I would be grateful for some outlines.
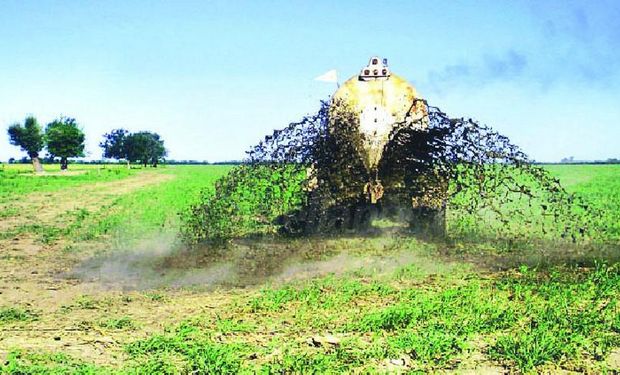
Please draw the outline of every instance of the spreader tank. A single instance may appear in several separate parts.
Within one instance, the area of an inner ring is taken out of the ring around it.
[[[387,60],[374,56],[369,61],[368,65],[360,70],[360,74],[352,77],[339,87],[332,97],[332,103],[338,106],[344,105],[358,117],[359,123],[359,130],[362,135],[364,164],[371,174],[375,174],[391,132],[397,124],[408,123],[422,128],[426,126],[423,120],[427,113],[425,104],[415,99],[420,99],[419,95],[414,87],[404,79],[390,71]]]

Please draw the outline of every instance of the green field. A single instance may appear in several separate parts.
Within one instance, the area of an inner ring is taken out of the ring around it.
[[[128,170],[122,166],[71,166],[70,173],[34,176],[20,165],[0,168],[0,373],[18,374],[43,373],[304,373],[549,372],[570,371],[596,373],[620,371],[620,268],[618,260],[620,233],[620,165],[548,166],[551,173],[559,178],[567,190],[582,197],[601,213],[595,222],[606,227],[605,243],[570,244],[542,242],[524,248],[459,240],[431,242],[391,232],[383,236],[241,241],[216,257],[209,249],[186,251],[177,240],[182,213],[203,194],[208,194],[215,180],[231,169],[226,166],[173,166]]]

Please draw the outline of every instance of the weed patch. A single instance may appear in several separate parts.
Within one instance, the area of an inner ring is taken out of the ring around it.
[[[207,335],[195,327],[186,324],[181,326],[174,331],[167,334],[157,335],[145,340],[137,341],[127,346],[127,352],[134,358],[151,357],[143,364],[150,370],[155,366],[170,368],[174,367],[170,361],[162,361],[162,358],[170,357],[176,355],[182,358],[182,368],[177,368],[180,372],[201,373],[233,374],[238,372],[242,366],[241,354],[244,348],[238,344],[224,344],[211,341]]]
[[[91,375],[112,373],[109,369],[104,368],[82,362],[64,354],[60,353],[51,354],[43,353],[31,353],[23,351],[12,351],[8,356],[5,362],[0,364],[0,373],[17,375],[28,374],[70,374]]]
[[[136,328],[136,323],[130,318],[125,316],[120,318],[112,318],[103,320],[99,322],[99,326],[103,328],[111,329],[124,330],[132,330]]]
[[[0,324],[10,323],[17,322],[22,322],[34,320],[37,318],[37,315],[30,311],[21,308],[13,307],[9,307],[5,308],[0,308]]]

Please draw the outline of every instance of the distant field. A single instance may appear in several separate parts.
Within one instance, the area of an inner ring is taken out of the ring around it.
[[[137,172],[121,165],[71,165],[69,171],[61,172],[57,166],[53,165],[44,165],[44,169],[45,173],[40,175],[33,175],[31,165],[17,164],[6,165],[4,163],[0,168],[0,203],[14,196],[35,192],[53,191],[65,188],[70,186],[74,186],[102,181],[110,181],[124,178]]]
[[[588,202],[598,209],[602,216],[599,218],[599,222],[604,223],[609,230],[609,237],[614,239],[620,242],[620,165],[568,165],[566,166],[554,165],[545,167],[559,178],[568,191],[587,198]]]
[[[57,174],[38,176],[24,171],[23,166],[15,168],[11,166],[0,175],[0,218],[23,217],[31,217],[32,226],[37,232],[62,233],[79,241],[94,238],[114,232],[117,236],[124,232],[125,238],[142,235],[150,230],[177,229],[179,212],[187,207],[203,187],[208,187],[231,167],[225,166],[185,166],[163,167],[156,169],[129,169],[121,165],[106,165],[102,166],[80,165],[71,170],[81,174]],[[43,206],[60,205],[65,212],[53,212],[60,220],[60,224],[42,229],[34,219],[40,211],[41,205],[29,204],[28,200],[36,193],[36,200],[43,201]],[[118,194],[111,199],[105,199],[112,191],[108,191],[111,181]],[[14,227],[15,231],[28,230],[28,226]],[[125,185],[137,184],[136,188],[127,190]],[[101,199],[90,202],[93,196],[101,196]],[[4,232],[5,237],[13,232]],[[151,178],[156,183],[150,185]],[[144,186],[139,182],[145,182]]]
[[[178,214],[232,167],[224,166],[174,166],[128,170],[123,166],[70,165],[70,174],[31,175],[27,166],[5,166],[0,168],[0,373],[258,373],[493,372],[620,371],[620,266],[589,247],[585,256],[598,262],[576,264],[559,249],[536,249],[537,260],[555,259],[553,264],[537,265],[529,255],[501,254],[488,246],[470,247],[430,243],[403,236],[316,239],[265,243],[248,241],[236,245],[222,262],[199,252],[172,251],[180,223]],[[620,239],[620,166],[614,165],[547,166],[569,191],[583,196],[604,214],[599,220],[610,225],[611,238]],[[510,260],[502,272],[489,265]]]

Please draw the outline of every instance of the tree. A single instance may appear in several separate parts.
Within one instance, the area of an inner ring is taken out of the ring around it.
[[[164,142],[158,134],[146,131],[129,134],[124,140],[124,146],[126,150],[126,158],[130,161],[135,162],[139,161],[146,167],[148,163],[151,163],[153,167],[157,167],[159,160],[166,156],[167,152],[164,146]]]
[[[149,144],[150,154],[150,161],[153,167],[157,167],[159,160],[167,156],[167,151],[164,146],[164,142],[157,133],[151,133],[151,139]]]
[[[39,155],[45,144],[44,136],[42,130],[35,117],[30,116],[25,119],[23,127],[19,122],[8,127],[8,133],[11,145],[19,146],[22,150],[28,154],[32,162],[35,172],[42,172],[43,170],[39,159]]]
[[[84,157],[85,136],[74,118],[62,117],[46,125],[45,137],[47,142],[47,150],[51,156],[60,158],[61,162],[61,170],[67,170],[67,159],[71,157]]]
[[[569,164],[574,162],[574,158],[575,157],[571,156],[566,158],[566,157],[561,159],[560,163],[565,164]]]
[[[103,135],[104,140],[98,144],[103,150],[103,158],[110,158],[119,160],[124,159],[126,160],[129,168],[129,162],[128,153],[126,145],[126,141],[128,137],[129,132],[126,130],[121,128],[119,129],[115,129],[110,132]]]

